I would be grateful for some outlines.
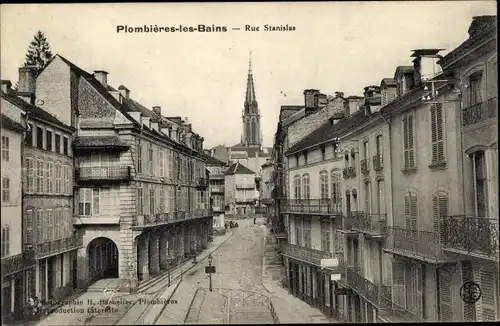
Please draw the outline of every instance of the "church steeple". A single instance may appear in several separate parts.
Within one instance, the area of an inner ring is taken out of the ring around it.
[[[256,98],[252,67],[252,54],[250,50],[248,74],[247,77],[246,93],[244,105],[243,118],[242,116],[243,124],[243,143],[248,145],[261,146],[260,118],[260,114]]]

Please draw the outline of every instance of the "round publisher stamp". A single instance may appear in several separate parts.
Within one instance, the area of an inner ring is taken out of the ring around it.
[[[477,302],[481,297],[482,293],[480,286],[476,283],[472,281],[468,281],[463,284],[460,290],[460,295],[463,301],[470,304]]]

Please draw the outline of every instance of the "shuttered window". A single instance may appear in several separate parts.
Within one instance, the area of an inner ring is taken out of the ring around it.
[[[465,282],[473,281],[473,270],[472,263],[469,261],[463,261],[462,264],[462,284],[467,283]],[[475,310],[475,305],[474,303],[470,303],[464,302],[463,306],[464,316],[464,321],[474,321],[476,317]]]
[[[479,284],[482,291],[481,299],[476,303],[477,305],[477,313],[479,321],[493,321],[498,319],[497,305],[498,295],[496,290],[496,286],[495,271],[492,269],[484,267],[477,271],[476,282]]]
[[[435,235],[443,245],[445,241],[445,219],[448,215],[448,195],[444,192],[439,192],[433,195],[433,228]]]
[[[37,160],[37,164],[36,169],[37,173],[36,184],[36,192],[39,193],[43,193],[45,189],[44,184],[44,162],[42,159],[38,159],[40,160]]]
[[[416,167],[415,162],[415,155],[414,136],[413,115],[409,114],[403,118],[403,126],[404,160],[404,169],[412,169]]]
[[[55,237],[59,234],[56,234],[55,227],[56,227],[54,221],[54,214],[53,210],[49,210],[51,209],[47,210],[47,219],[48,223],[47,228],[48,237],[48,241],[51,241],[55,239]]]
[[[33,244],[33,211],[32,209],[28,209],[25,214],[24,217],[23,226],[24,230],[23,235],[24,239],[24,243],[27,248],[31,248]]]
[[[296,245],[301,246],[302,246],[302,219],[298,217],[296,219],[295,217],[296,235],[295,233],[296,239]]]
[[[432,163],[435,164],[440,163],[445,161],[444,153],[443,124],[443,114],[442,103],[432,105],[430,110],[431,116],[431,128],[432,150]]]
[[[487,206],[486,190],[487,178],[486,172],[485,153],[481,151],[479,151],[472,154],[473,172],[474,181],[475,185],[475,196],[476,216],[482,217],[486,216]]]
[[[294,178],[294,191],[295,199],[301,199],[301,179],[300,175],[296,175]]]
[[[404,262],[399,261],[395,260],[392,265],[393,287],[392,285],[393,291],[393,299],[396,304],[400,306],[405,308],[406,306],[405,301],[406,303],[405,296],[405,266]]]
[[[497,96],[498,88],[498,78],[497,61],[495,58],[495,60],[489,63],[488,62],[487,79],[487,98],[489,99]]]
[[[321,220],[321,250],[324,251],[331,252],[331,244],[330,225],[330,221],[328,220]]]
[[[328,188],[328,172],[326,171],[321,171],[319,175],[320,179],[320,198],[323,200],[327,200],[329,195]]]
[[[411,308],[417,316],[422,317],[423,315],[423,270],[421,264],[414,264],[411,266],[412,294],[412,304]]]
[[[378,180],[377,183],[377,192],[378,214],[385,214],[386,210],[385,209],[385,184],[384,180]]]
[[[417,208],[418,210],[417,201],[417,195],[411,192],[409,192],[405,194],[405,214],[406,228],[412,230],[416,230],[417,228]]]
[[[342,211],[342,198],[340,184],[341,176],[340,171],[334,170],[333,169],[330,173],[331,183],[331,197],[333,202],[334,208],[334,210],[338,212]]]
[[[303,220],[303,230],[304,246],[307,248],[312,248],[311,229],[311,220],[306,218],[306,219]]]
[[[309,176],[308,174],[304,174],[302,177],[303,189],[303,196],[306,200],[310,199],[310,189]]]
[[[371,184],[370,182],[366,182],[365,185],[365,212],[369,214],[371,214],[372,210],[371,203]]]
[[[482,71],[480,71],[472,74],[469,78],[468,92],[469,106],[482,102],[481,89],[482,80],[483,76]]]
[[[453,306],[452,283],[450,270],[445,270],[441,268],[438,271],[439,283],[438,281],[439,291],[439,300],[440,298],[439,307],[439,320],[442,322],[450,321],[449,322],[453,321]]]
[[[8,225],[4,225],[2,226],[1,243],[1,257],[5,257],[9,255],[10,255],[10,226]]]

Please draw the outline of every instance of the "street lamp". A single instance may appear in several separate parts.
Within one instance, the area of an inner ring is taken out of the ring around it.
[[[212,292],[212,264],[211,266],[213,258],[211,254],[210,254],[207,259],[208,261],[209,267],[208,265],[209,275],[209,291]]]

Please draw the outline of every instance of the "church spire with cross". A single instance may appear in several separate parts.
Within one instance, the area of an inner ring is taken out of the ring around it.
[[[242,120],[243,124],[243,144],[250,146],[261,146],[260,116],[257,99],[256,98],[252,67],[252,53],[250,50],[249,59],[249,65],[247,78],[246,93]]]

